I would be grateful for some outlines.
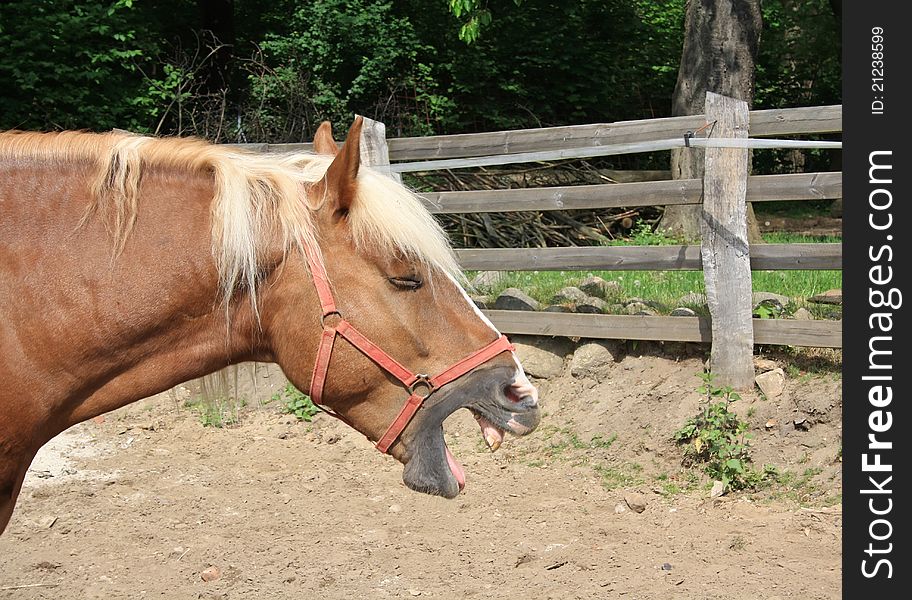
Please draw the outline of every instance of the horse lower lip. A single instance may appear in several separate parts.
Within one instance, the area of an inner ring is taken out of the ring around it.
[[[484,440],[492,452],[495,452],[502,444],[504,437],[504,430],[491,423],[488,419],[480,415],[474,415],[481,429]]]

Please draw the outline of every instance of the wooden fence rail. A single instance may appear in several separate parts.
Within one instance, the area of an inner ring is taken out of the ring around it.
[[[456,253],[462,267],[467,270],[498,270],[521,271],[556,270],[581,271],[598,270],[702,270],[701,247],[696,245],[686,246],[591,246],[547,248],[517,248],[457,249]],[[842,265],[842,245],[838,243],[809,243],[805,244],[773,244],[751,245],[750,250],[750,265],[753,270],[840,270]]]
[[[420,195],[431,213],[458,213],[573,210],[646,206],[700,204],[702,200],[703,181],[697,179],[629,183],[493,190],[479,190],[424,193]],[[836,199],[842,197],[842,178],[839,172],[751,176],[747,179],[747,202]]]
[[[496,132],[387,139],[389,161],[396,162],[493,155],[662,140],[682,136],[684,132],[695,130],[705,124],[705,116],[700,115],[656,119]],[[750,111],[750,130],[753,137],[765,137],[842,132],[842,106],[834,106],[762,110]],[[259,152],[299,152],[312,150],[312,143],[273,144],[256,143],[238,145]]]
[[[499,310],[488,310],[484,312],[501,331],[518,334],[561,336],[602,339],[616,339],[693,342],[711,342],[712,322],[710,318],[696,317],[676,317],[633,315],[611,315]],[[759,344],[772,344],[839,348],[842,344],[842,321],[809,321],[762,319],[753,319],[754,343]]]

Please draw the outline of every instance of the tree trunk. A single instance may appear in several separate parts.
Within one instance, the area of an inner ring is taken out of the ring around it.
[[[685,38],[680,69],[673,97],[672,116],[703,114],[706,92],[710,91],[742,100],[751,105],[753,96],[755,61],[757,54],[762,24],[760,0],[689,0],[685,18]],[[658,228],[689,240],[699,239],[701,206],[697,205],[667,206]],[[703,178],[703,149],[685,148],[672,151],[671,158],[672,177],[676,179]],[[752,207],[748,204],[748,238],[753,243],[761,242],[760,233]]]

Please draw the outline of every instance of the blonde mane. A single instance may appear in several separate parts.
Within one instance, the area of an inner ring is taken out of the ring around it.
[[[140,183],[144,170],[156,168],[210,176],[214,184],[212,250],[220,276],[222,296],[227,299],[240,287],[248,289],[255,307],[260,250],[273,232],[280,233],[286,252],[308,246],[320,252],[311,213],[315,209],[306,203],[304,187],[321,180],[332,159],[328,156],[302,153],[283,155],[258,154],[189,138],[154,138],[118,132],[99,134],[70,132],[48,133],[13,132],[0,134],[0,158],[68,164],[77,161],[93,164],[92,187],[93,204],[88,209],[82,223],[96,215],[104,219],[115,241],[115,255],[120,253],[135,224],[140,200]],[[363,165],[359,172],[357,196],[348,217],[358,248],[373,247],[384,253],[396,253],[459,278],[461,273],[445,233],[426,209],[418,197],[403,186]]]

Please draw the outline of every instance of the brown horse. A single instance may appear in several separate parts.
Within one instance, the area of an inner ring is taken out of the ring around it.
[[[495,450],[506,431],[523,436],[539,423],[537,395],[507,343],[464,294],[456,261],[444,234],[414,194],[394,181],[360,165],[360,117],[340,150],[325,123],[317,132],[314,155],[262,156],[188,139],[160,139],[116,133],[0,133],[0,533],[8,522],[29,464],[42,444],[74,424],[241,361],[277,362],[295,386],[307,391],[315,380],[326,378],[313,392],[332,411],[405,465],[403,479],[411,489],[454,498],[464,486],[464,472],[445,446],[442,422],[462,406],[474,412],[487,442]]]

